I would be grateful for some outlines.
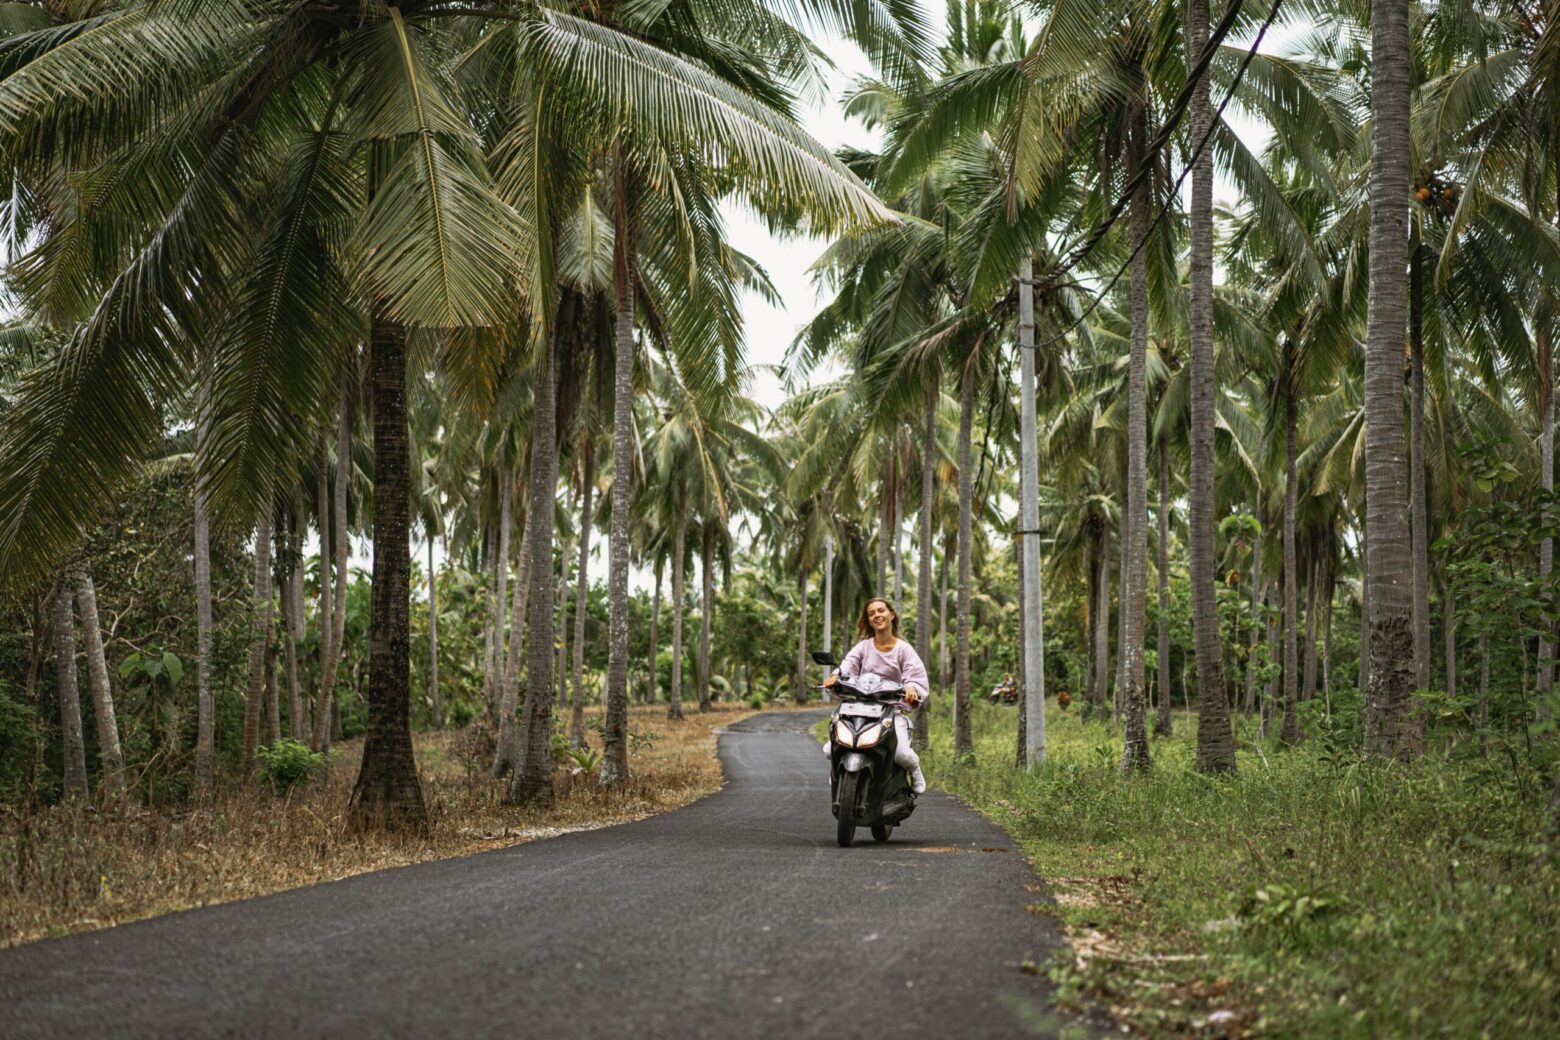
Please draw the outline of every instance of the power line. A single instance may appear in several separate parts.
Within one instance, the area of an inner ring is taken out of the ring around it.
[[[1170,200],[1178,195],[1186,177],[1202,155],[1257,52],[1266,33],[1278,16],[1283,0],[1275,0],[1193,153],[1141,239],[1112,277],[1079,316],[1058,333],[1033,348],[1037,350],[1061,340],[1084,322],[1097,309],[1145,247],[1170,209]],[[1049,275],[1040,283],[1048,286],[1054,285],[1096,247],[1122,212],[1131,195],[1152,169],[1155,158],[1184,113],[1192,88],[1210,62],[1213,53],[1222,40],[1222,36],[1211,37],[1196,68],[1196,75],[1188,78],[1188,85],[1176,99],[1171,118],[1152,143],[1144,160],[1105,221]],[[1241,0],[1235,0],[1219,27],[1225,35],[1241,4]]]

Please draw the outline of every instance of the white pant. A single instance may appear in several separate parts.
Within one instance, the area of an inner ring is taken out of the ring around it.
[[[895,719],[896,749],[894,757],[895,763],[912,773],[919,768],[919,756],[911,745],[910,722],[908,716],[902,713],[896,713]],[[834,743],[830,740],[825,743],[825,755],[832,760]]]

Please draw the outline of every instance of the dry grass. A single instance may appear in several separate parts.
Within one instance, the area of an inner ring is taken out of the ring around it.
[[[502,805],[502,784],[491,779],[481,734],[473,730],[416,735],[415,747],[431,818],[430,833],[416,838],[359,835],[346,830],[343,814],[361,750],[359,741],[341,746],[324,778],[284,799],[256,786],[224,791],[209,810],[157,811],[133,808],[104,813],[60,805],[27,818],[0,815],[0,948],[43,937],[105,927],[186,908],[231,901],[376,870],[507,846],[537,838],[638,819],[682,806],[718,789],[723,779],[715,751],[717,729],[756,714],[744,705],[718,705],[707,715],[690,709],[682,723],[668,721],[663,706],[631,707],[630,732],[654,737],[631,753],[631,781],[626,790],[606,796],[570,763],[557,771],[555,806],[545,813]],[[599,751],[600,734],[590,731],[590,744]]]

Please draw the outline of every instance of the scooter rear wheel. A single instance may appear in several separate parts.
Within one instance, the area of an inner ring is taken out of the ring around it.
[[[892,824],[875,823],[871,825],[871,833],[875,841],[879,843],[884,843],[889,841],[894,829]]]
[[[837,838],[839,846],[848,848],[852,846],[856,827],[855,812],[860,774],[847,772],[841,776],[838,787]]]

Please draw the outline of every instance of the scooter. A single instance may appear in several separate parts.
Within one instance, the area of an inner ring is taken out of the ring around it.
[[[829,689],[843,701],[831,716],[829,733],[833,744],[831,767],[832,810],[837,820],[837,842],[842,847],[852,847],[857,826],[867,826],[876,842],[887,842],[895,828],[911,815],[917,803],[908,772],[894,762],[897,740],[895,718],[903,703],[904,689],[871,673],[853,677],[839,676]],[[839,664],[831,654],[819,651],[811,656],[816,663],[833,670]]]

